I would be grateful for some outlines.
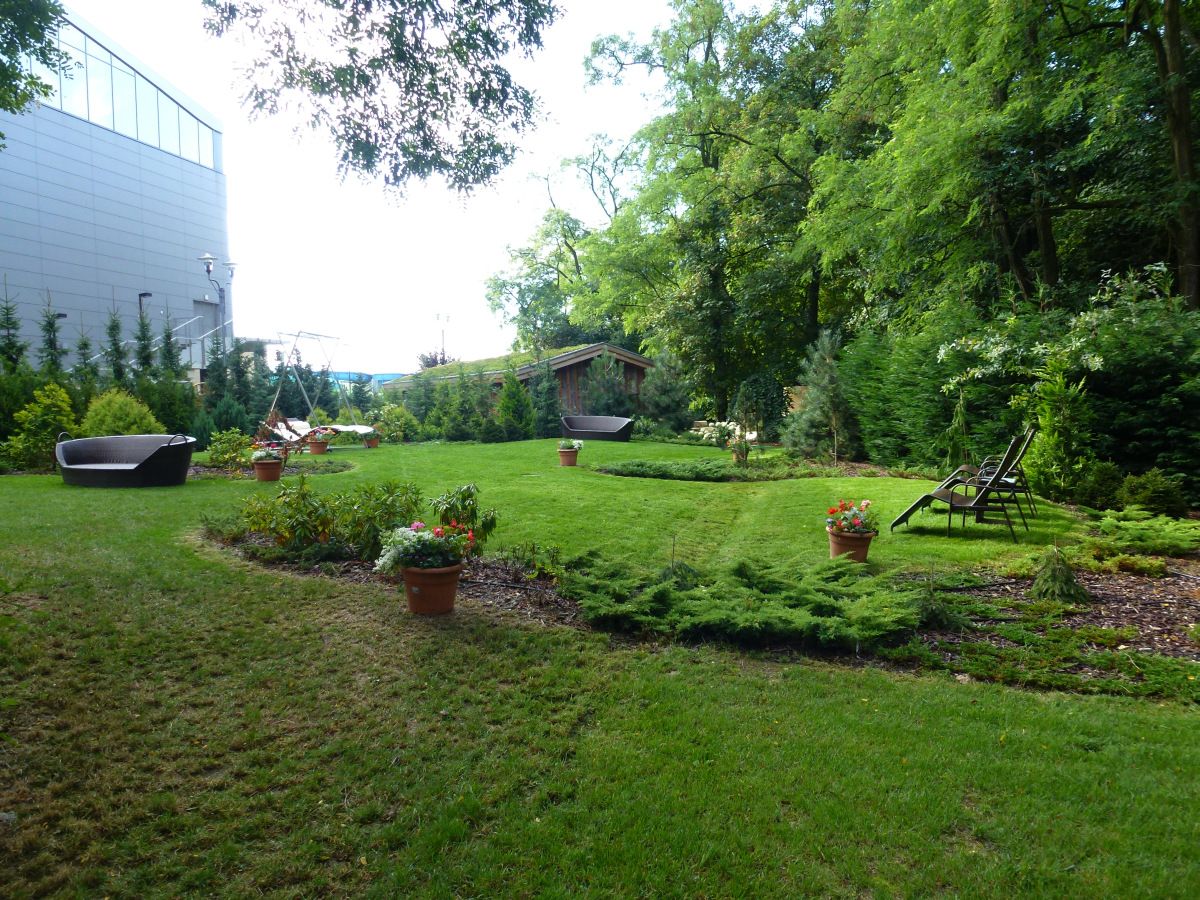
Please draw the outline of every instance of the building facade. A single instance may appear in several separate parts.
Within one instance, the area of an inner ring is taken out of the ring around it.
[[[17,117],[0,111],[0,127],[6,145],[0,154],[0,288],[17,307],[23,339],[36,349],[47,307],[59,316],[62,343],[72,349],[85,334],[97,355],[105,342],[105,328],[112,310],[117,313],[130,348],[139,311],[145,310],[157,342],[168,327],[182,346],[184,362],[202,369],[205,343],[216,333],[231,334],[231,292],[210,284],[199,256],[214,255],[213,278],[224,289],[230,275],[222,263],[228,259],[225,178],[222,168],[222,136],[219,121],[136,60],[93,26],[71,13],[59,34],[60,48],[74,60],[67,74],[34,68],[42,79],[57,87],[53,98]],[[65,362],[68,367],[78,361],[72,351]]]

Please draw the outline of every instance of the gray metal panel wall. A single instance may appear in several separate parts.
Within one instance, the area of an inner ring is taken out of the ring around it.
[[[162,333],[165,315],[177,326],[193,317],[193,300],[218,299],[196,258],[207,251],[222,261],[228,258],[225,175],[51,108],[40,108],[18,117],[0,111],[0,129],[7,145],[0,153],[0,277],[7,279],[8,296],[16,302],[24,339],[30,342],[32,358],[40,336],[38,327],[48,294],[56,311],[68,313],[61,332],[64,343],[73,348],[83,330],[99,352],[109,311],[115,307],[121,317],[124,337],[133,337],[140,291],[154,293],[147,309],[156,338]],[[183,342],[200,335],[199,322],[175,333]],[[226,317],[232,317],[231,296],[227,296]],[[193,360],[202,364],[198,345]]]

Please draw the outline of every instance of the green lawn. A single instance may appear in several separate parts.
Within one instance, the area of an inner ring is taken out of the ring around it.
[[[66,488],[54,477],[0,478],[0,696],[11,701],[0,717],[0,855],[0,896],[52,893],[123,896],[369,893],[380,895],[931,895],[1195,896],[1200,889],[1199,717],[1195,705],[1031,692],[803,659],[781,660],[720,648],[638,644],[601,634],[532,626],[464,602],[449,620],[417,620],[403,613],[393,590],[266,571],[237,561],[196,537],[200,515],[232,511],[241,497],[273,486],[213,480],[174,489],[107,491]],[[725,485],[622,479],[556,467],[553,441],[495,446],[424,446],[336,451],[360,467],[313,480],[320,490],[386,477],[416,480],[429,495],[472,479],[502,515],[497,544],[537,539],[574,551],[595,547],[648,569],[675,557],[699,563],[784,554],[803,563],[827,556],[821,516],[830,499],[871,497],[886,522],[922,488],[921,482],[874,478]],[[1014,558],[1074,526],[1053,512],[1015,548],[1000,529],[979,526],[945,539],[937,516],[924,529],[882,535],[870,552],[876,568],[936,568]],[[587,443],[583,462],[715,453],[683,446]]]

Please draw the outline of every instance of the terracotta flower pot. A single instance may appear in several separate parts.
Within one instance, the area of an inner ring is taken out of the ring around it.
[[[328,442],[311,440],[308,443],[310,453],[314,455],[318,455],[326,453],[328,449]]]
[[[426,615],[438,615],[452,613],[460,575],[465,565],[461,562],[453,566],[440,568],[406,568],[402,569],[406,597],[409,611],[415,614]]]
[[[576,466],[579,451],[572,449],[559,449],[558,451],[560,462],[560,466]]]
[[[829,537],[830,559],[849,554],[854,561],[866,563],[871,540],[876,536],[877,532],[860,533],[839,531],[835,531],[827,526],[827,532]]]
[[[253,467],[255,476],[258,481],[278,481],[281,476],[283,465],[282,459],[264,460],[253,461]]]
[[[364,439],[364,446],[369,449],[377,448],[381,442],[379,438]]]

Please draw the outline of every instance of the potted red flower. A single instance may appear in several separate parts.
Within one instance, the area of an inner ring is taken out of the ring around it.
[[[878,533],[878,525],[877,518],[872,510],[870,500],[863,500],[857,504],[839,499],[837,506],[830,506],[827,511],[826,530],[829,536],[830,558],[849,554],[854,561],[866,562],[871,541]]]

